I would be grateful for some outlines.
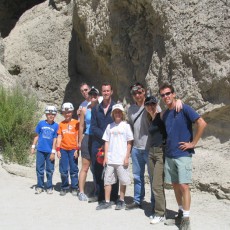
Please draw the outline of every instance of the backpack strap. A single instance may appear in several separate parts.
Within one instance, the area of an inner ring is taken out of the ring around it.
[[[144,111],[145,109],[144,107],[141,111],[136,117],[133,122],[133,126],[134,125],[136,121]]]

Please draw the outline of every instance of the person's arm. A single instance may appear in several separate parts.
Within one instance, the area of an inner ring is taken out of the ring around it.
[[[61,154],[60,149],[62,138],[61,134],[59,134],[57,138],[56,144],[57,156],[60,160],[61,157]]]
[[[103,166],[107,165],[108,161],[108,156],[109,142],[107,141],[105,141],[104,148],[104,155],[105,153],[104,157]]]
[[[79,130],[79,139],[78,146],[80,150],[81,146],[81,143],[84,135],[83,135],[85,124],[85,119],[84,119],[86,111],[86,108],[83,108],[80,115],[80,119]]]
[[[94,107],[93,107],[91,115],[91,126],[92,134],[97,137],[101,139],[102,139],[103,134],[104,132],[98,127],[97,116],[96,117],[98,110],[97,112],[96,108],[98,105]]]
[[[36,136],[34,138],[31,148],[31,154],[34,154],[36,145],[38,140],[38,134],[36,134]]]
[[[177,113],[181,111],[183,108],[183,104],[182,100],[178,99],[176,100],[176,104],[175,108]]]
[[[127,141],[127,150],[126,155],[124,161],[124,166],[128,166],[129,164],[130,153],[131,151],[132,145],[132,141]]]
[[[57,138],[54,138],[53,140],[52,151],[50,156],[50,160],[53,161],[55,160],[55,156],[56,150],[55,151],[56,147]]]
[[[194,148],[202,135],[204,130],[207,125],[207,124],[204,120],[204,119],[200,117],[201,118],[198,118],[195,122],[195,123],[197,126],[196,134],[195,135],[192,142],[179,142],[180,146],[179,148],[184,151],[188,149],[190,149]]]
[[[74,153],[74,158],[77,159],[79,155],[79,144],[78,146],[79,142],[79,122],[77,119],[76,127],[75,128],[77,132],[76,141],[77,148],[76,149]]]

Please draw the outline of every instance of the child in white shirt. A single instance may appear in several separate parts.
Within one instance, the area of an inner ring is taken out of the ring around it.
[[[118,210],[125,208],[125,204],[124,200],[126,188],[126,185],[130,185],[130,179],[128,165],[129,167],[129,160],[132,142],[133,138],[133,134],[130,125],[125,121],[124,109],[121,104],[115,104],[112,108],[111,116],[114,118],[114,122],[108,125],[106,129],[102,138],[106,142],[104,147],[105,151],[105,156],[103,164],[105,168],[104,182],[105,194],[105,202],[96,207],[97,210],[112,208],[111,207],[110,197],[112,184],[115,184],[118,178],[120,182],[120,198],[118,201],[115,209]]]

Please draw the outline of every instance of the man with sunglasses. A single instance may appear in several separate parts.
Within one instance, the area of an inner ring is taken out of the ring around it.
[[[147,117],[147,113],[144,107],[144,103],[146,94],[144,87],[141,83],[138,82],[130,87],[130,92],[132,96],[135,103],[129,107],[128,112],[128,119],[130,124],[133,129],[134,136],[134,140],[132,149],[131,153],[132,161],[132,166],[134,181],[134,196],[133,203],[126,205],[126,210],[130,210],[140,208],[145,195],[145,180],[144,182],[145,167],[146,163],[149,171],[148,157],[151,140],[151,136],[148,131],[150,125],[150,121]],[[151,195],[151,203],[153,208],[155,202],[153,192]],[[157,109],[160,110],[160,108]]]
[[[90,100],[89,97],[88,93],[90,90],[90,86],[86,83],[84,82],[80,84],[80,91],[82,95],[85,99],[80,105],[77,111],[77,115],[79,119],[80,117],[80,113],[82,109],[82,108],[87,107],[88,104]]]
[[[165,157],[165,183],[172,184],[177,202],[179,210],[175,220],[175,224],[180,226],[180,230],[190,229],[190,218],[189,220],[190,210],[191,196],[190,191],[189,184],[192,183],[192,154],[194,154],[194,149],[204,130],[207,124],[189,105],[183,104],[183,108],[180,112],[176,112],[175,108],[176,104],[175,94],[173,86],[167,83],[165,83],[160,87],[159,92],[163,101],[168,108],[163,115],[163,120],[165,124],[166,128],[167,136]],[[197,128],[196,134],[193,137],[192,126],[193,122],[196,124]]]

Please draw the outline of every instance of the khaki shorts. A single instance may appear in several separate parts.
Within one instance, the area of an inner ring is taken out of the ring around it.
[[[129,185],[131,183],[129,173],[129,168],[122,165],[108,164],[105,171],[104,181],[104,185],[111,185],[116,183],[118,178],[121,185]]]
[[[165,174],[165,183],[171,184],[174,183],[184,184],[188,184],[192,183],[192,157],[188,157],[170,158],[166,157],[165,160],[164,172]]]

